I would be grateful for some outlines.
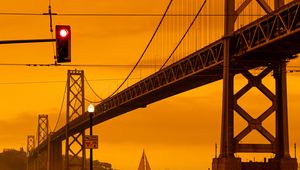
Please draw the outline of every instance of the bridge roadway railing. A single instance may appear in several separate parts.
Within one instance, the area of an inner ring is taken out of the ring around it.
[[[95,107],[94,125],[110,119],[135,109],[146,107],[147,105],[168,97],[221,79],[223,75],[223,46],[225,38],[230,38],[231,48],[230,50],[231,62],[236,65],[235,70],[239,73],[238,67],[247,61],[249,69],[268,64],[275,60],[286,60],[289,56],[294,55],[300,52],[300,0],[297,0],[285,5],[279,9],[237,30],[228,37],[224,37],[211,44],[168,66],[163,69],[131,86],[111,97],[106,99]],[[69,134],[74,134],[89,127],[89,115],[86,113],[75,119],[69,123]],[[51,139],[52,142],[64,140],[66,137],[66,129],[65,126],[52,134]],[[45,141],[36,150],[46,148],[47,144]]]

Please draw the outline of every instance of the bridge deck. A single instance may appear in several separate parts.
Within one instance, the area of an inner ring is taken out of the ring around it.
[[[110,98],[106,99],[95,107],[94,125],[98,124],[105,121],[120,115],[139,108],[145,107],[150,104],[160,100],[180,93],[218,80],[222,79],[223,67],[223,47],[224,37],[173,64],[142,80],[115,95]],[[296,0],[286,5],[270,14],[259,19],[234,32],[231,36],[229,36],[231,44],[230,54],[232,63],[237,67],[242,66],[242,62],[247,62],[252,63],[251,68],[259,66],[264,66],[269,63],[278,60],[286,59],[290,56],[300,52],[300,1]],[[70,134],[74,134],[89,127],[89,115],[86,113],[69,123]],[[66,139],[64,126],[52,135],[52,141]],[[45,141],[38,149],[46,148],[47,143]],[[240,73],[238,68],[235,73]]]

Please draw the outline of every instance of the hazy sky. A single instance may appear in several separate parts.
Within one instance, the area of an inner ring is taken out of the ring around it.
[[[215,143],[219,144],[220,137],[222,89],[222,80],[214,83],[189,91],[158,102],[108,121],[95,127],[95,133],[99,136],[100,148],[94,151],[96,159],[112,163],[114,168],[121,170],[131,170],[137,168],[143,149],[145,149],[151,168],[157,170],[187,170],[206,169],[211,166]],[[0,149],[26,147],[26,135],[36,134],[37,122],[37,114],[49,114],[51,130],[55,125],[62,100],[66,80],[67,70],[75,67],[41,67],[7,66],[0,65],[0,73],[0,104],[1,108],[0,119]],[[72,25],[72,64],[115,64],[130,65],[135,64],[149,40],[161,17],[95,17],[73,16],[54,16],[53,25],[63,24]],[[165,0],[87,0],[60,1],[52,0],[52,10],[58,14],[75,13],[163,13],[169,1]],[[47,38],[51,38],[48,16],[28,16],[0,15],[1,25],[0,40]],[[0,45],[1,52],[0,63],[11,63],[15,64],[30,63],[53,63],[53,48],[52,43],[39,43],[35,44],[24,44]],[[130,71],[130,67],[99,67],[95,68],[87,67],[76,67],[85,71],[85,75],[96,92],[103,97],[109,95]],[[299,127],[300,73],[288,73],[288,96],[290,137],[291,149],[294,142],[300,143]],[[48,9],[48,0],[29,0],[25,1],[15,0],[6,1],[1,0],[0,13],[12,12],[23,13],[45,13]],[[264,111],[271,104],[255,88],[238,102],[254,115]],[[202,36],[200,41],[205,42],[213,41],[212,32],[201,31],[207,38]],[[242,76],[236,76],[236,90],[242,87],[246,82]],[[260,136],[254,133],[243,142],[263,141]],[[273,132],[274,115],[272,116],[263,123]],[[246,125],[237,115],[236,134]],[[274,82],[270,74],[264,81],[274,92]],[[210,0],[211,5],[207,9],[218,11],[217,0]],[[288,63],[289,68],[300,65],[300,58]],[[87,98],[97,100],[96,96],[91,94],[91,90],[87,88]],[[223,28],[213,24],[206,18],[206,22],[216,30]],[[252,155],[243,157],[245,160],[254,159]],[[237,25],[243,25],[241,19]],[[290,153],[294,155],[292,148]],[[271,157],[267,153],[265,157]]]

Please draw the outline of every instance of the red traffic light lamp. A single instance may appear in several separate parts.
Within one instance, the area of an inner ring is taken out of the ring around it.
[[[57,61],[58,63],[67,62],[71,62],[71,31],[70,26],[66,25],[56,25],[56,55]]]
[[[64,29],[61,29],[59,32],[60,36],[62,37],[66,37],[68,34],[68,30]]]

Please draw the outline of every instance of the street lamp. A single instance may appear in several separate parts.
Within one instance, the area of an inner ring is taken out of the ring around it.
[[[94,107],[91,103],[88,107],[88,112],[90,113],[94,113],[95,108]]]
[[[90,120],[90,135],[92,138],[93,132],[92,132],[93,120],[92,122],[93,116],[94,110],[95,110],[93,105],[91,103],[88,107],[89,116]],[[90,148],[90,170],[93,170],[93,150],[94,149]]]

